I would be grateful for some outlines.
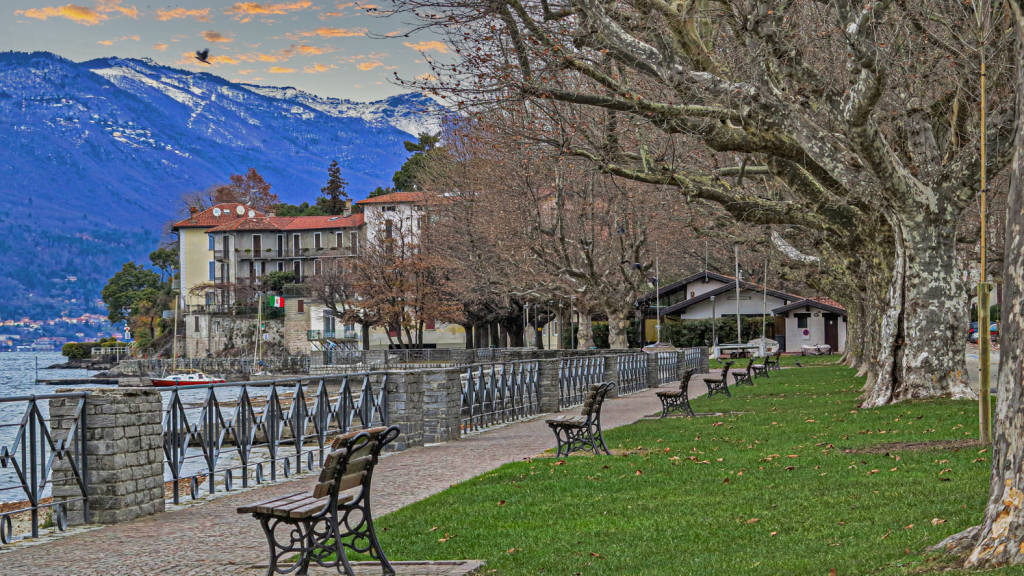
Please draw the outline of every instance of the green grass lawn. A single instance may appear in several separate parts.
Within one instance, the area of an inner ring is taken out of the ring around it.
[[[790,356],[784,355],[780,357],[780,365],[784,367],[796,367],[798,361],[802,367],[813,366],[830,365],[838,363],[841,358],[841,354],[829,354],[831,355],[811,356],[799,356],[801,355]],[[734,360],[733,369],[745,368],[748,359],[742,358],[738,358]],[[709,362],[709,368],[714,369],[721,368],[725,361],[712,359]],[[760,363],[762,361],[759,357],[756,361]]]
[[[950,449],[861,451],[887,443],[970,440],[976,436],[976,406],[968,401],[917,402],[868,411],[855,408],[861,381],[848,368],[833,366],[786,370],[734,391],[734,397],[694,400],[696,411],[732,411],[730,415],[643,421],[607,432],[608,445],[629,454],[597,458],[576,455],[563,461],[546,458],[506,465],[379,519],[378,524],[384,548],[393,560],[484,558],[489,569],[503,575],[552,574],[663,574],[794,575],[817,574],[916,574],[922,569],[922,552],[929,545],[980,520],[987,493],[989,451],[977,446]],[[1022,568],[991,573],[1024,574]]]

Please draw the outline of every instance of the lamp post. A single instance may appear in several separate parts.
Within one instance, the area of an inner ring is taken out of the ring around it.
[[[711,295],[710,298],[712,305],[712,338],[713,356],[717,359],[718,355],[717,342],[716,328],[717,324],[716,301],[715,295]]]

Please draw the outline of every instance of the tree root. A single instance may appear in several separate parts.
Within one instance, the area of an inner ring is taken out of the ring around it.
[[[948,537],[936,544],[930,547],[929,550],[941,552],[963,558],[965,558],[970,554],[977,543],[983,525],[976,525]]]

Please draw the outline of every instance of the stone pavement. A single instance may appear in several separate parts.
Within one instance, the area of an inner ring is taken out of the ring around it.
[[[46,542],[0,547],[0,573],[6,576],[27,575],[236,575],[253,576],[264,573],[268,546],[258,523],[250,516],[235,513],[238,506],[296,492],[311,491],[316,476],[311,475],[305,478],[238,492],[123,523],[73,533]],[[374,473],[372,503],[375,515],[381,516],[504,464],[534,456],[554,446],[553,436],[541,417],[482,432],[454,442],[408,449],[382,458]],[[601,420],[606,429],[627,424],[661,410],[654,390],[648,390],[605,402]],[[449,565],[416,568],[407,565],[400,573],[404,576],[452,576],[470,573]],[[697,377],[690,383],[691,398],[707,391]],[[578,407],[564,413],[578,413]]]

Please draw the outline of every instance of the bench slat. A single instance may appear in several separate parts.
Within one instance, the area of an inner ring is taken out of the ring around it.
[[[298,503],[311,499],[310,495],[307,493],[303,493],[303,494],[269,504],[260,505],[255,507],[255,513],[266,514],[271,514],[276,511],[289,509],[289,507]]]
[[[255,512],[258,507],[263,507],[272,505],[279,502],[288,501],[296,497],[306,495],[302,492],[299,492],[291,494],[277,497],[267,500],[251,504],[237,508],[237,513],[250,513]]]
[[[339,491],[347,490],[359,486],[362,482],[366,474],[365,470],[355,472],[347,473],[342,477],[339,483]]]

